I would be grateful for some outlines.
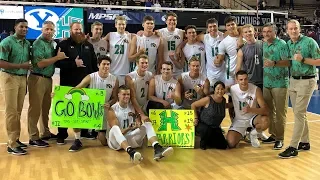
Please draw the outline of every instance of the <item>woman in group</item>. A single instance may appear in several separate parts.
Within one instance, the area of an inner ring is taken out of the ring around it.
[[[191,104],[191,109],[195,111],[195,121],[194,121],[196,128],[196,132],[200,135],[201,139],[200,144],[200,148],[204,150],[209,147],[220,149],[227,149],[228,144],[222,132],[220,125],[222,121],[225,117],[225,108],[229,108],[233,105],[226,103],[226,99],[223,97],[225,93],[225,83],[219,81],[214,84],[213,89],[213,93]],[[199,109],[201,111],[198,113]]]

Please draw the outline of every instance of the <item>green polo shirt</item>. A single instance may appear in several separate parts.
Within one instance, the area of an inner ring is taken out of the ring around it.
[[[30,59],[30,42],[25,39],[18,39],[16,34],[13,35],[8,37],[1,41],[0,46],[0,59],[8,62],[18,64],[22,64],[29,61]],[[21,69],[1,69],[2,71],[13,74],[22,75],[26,75],[28,71],[29,70]]]
[[[316,66],[305,64],[304,63],[293,60],[294,54],[301,52],[302,57],[306,58],[319,59],[320,57],[320,50],[318,45],[315,40],[309,37],[302,35],[300,35],[300,37],[298,41],[294,43],[290,40],[288,41],[288,45],[290,53],[290,56],[292,60],[291,62],[291,66],[290,70],[291,76],[315,76],[316,74]]]
[[[33,44],[32,49],[33,59],[32,57],[33,71],[34,73],[38,73],[49,77],[52,77],[54,73],[55,69],[54,63],[48,66],[43,68],[39,68],[37,65],[37,63],[45,59],[48,59],[53,57],[54,55],[55,57],[55,51],[54,46],[55,42],[46,40],[42,37],[41,37],[36,40],[35,40]]]
[[[289,84],[289,68],[287,67],[264,67],[263,82],[264,87],[269,88],[287,88]],[[269,45],[269,44],[265,42],[263,46],[263,60],[268,59],[272,61],[289,60],[289,52],[288,47],[285,41],[281,39],[277,38]]]

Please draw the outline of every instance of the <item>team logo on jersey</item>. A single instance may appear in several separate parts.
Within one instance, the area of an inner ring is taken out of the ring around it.
[[[174,90],[172,89],[174,88],[170,86],[168,89],[170,91]]]
[[[176,35],[175,34],[174,39],[181,39],[180,36]]]
[[[204,48],[203,47],[199,47],[199,49],[200,51],[204,51]]]
[[[150,47],[151,46],[152,47],[156,47],[156,44],[155,43],[151,43]]]
[[[149,81],[147,81],[146,80],[145,85],[149,85]]]
[[[102,51],[106,51],[104,47],[100,47],[99,50]]]
[[[124,39],[124,43],[129,43],[129,40],[128,39]]]
[[[106,84],[107,89],[108,88],[112,88],[112,85],[110,84]]]
[[[246,99],[250,100],[254,100],[253,99],[251,96],[247,96]]]

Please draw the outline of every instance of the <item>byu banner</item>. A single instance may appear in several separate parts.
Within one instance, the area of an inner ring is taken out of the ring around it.
[[[165,23],[165,13],[159,13],[153,12],[149,13],[145,12],[123,11],[118,11],[110,10],[110,11],[94,9],[89,9],[87,13],[87,15],[88,23],[92,23],[96,21],[98,21],[102,23],[110,24],[114,24],[116,17],[120,15],[125,17],[127,21],[127,24],[142,24],[143,18],[144,16],[148,15],[152,16],[155,20],[155,25],[164,25]]]
[[[23,18],[23,6],[0,6],[0,19],[16,19]]]
[[[57,39],[71,36],[69,31],[70,29],[69,25],[73,22],[81,22],[83,25],[83,9],[81,8],[75,8],[55,7],[33,6],[27,6],[25,7],[24,8],[25,18],[28,22],[29,29],[28,30],[27,39],[37,39],[41,34],[41,30],[43,22],[48,21],[52,21],[56,26],[56,30],[54,38]]]

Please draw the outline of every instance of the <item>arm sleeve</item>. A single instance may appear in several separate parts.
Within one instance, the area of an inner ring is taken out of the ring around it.
[[[1,41],[0,46],[0,60],[7,61],[8,61],[11,50],[11,46],[9,41],[7,40],[9,39],[3,39],[5,40]]]
[[[311,53],[312,58],[315,59],[320,59],[320,51],[319,46],[314,39],[311,39],[310,41],[309,48],[310,48],[309,50]]]

